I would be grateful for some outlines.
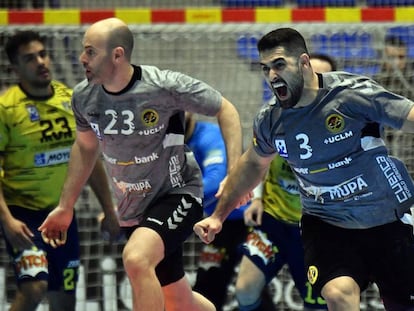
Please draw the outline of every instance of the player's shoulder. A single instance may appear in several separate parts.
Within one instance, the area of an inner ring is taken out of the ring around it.
[[[20,101],[22,98],[26,97],[26,96],[19,86],[19,85],[16,84],[9,87],[0,91],[0,105],[4,106],[8,106],[13,105]]]
[[[377,84],[377,82],[371,78],[367,76],[362,75],[348,72],[344,71],[336,71],[323,73],[321,75],[323,78],[323,84],[324,88],[346,87],[350,87],[357,88],[357,86],[367,86],[362,82],[368,82],[372,84]]]
[[[102,86],[98,85],[92,84],[86,79],[83,80],[77,84],[75,86],[73,89],[73,97],[75,98],[79,96],[81,97],[90,93],[94,90],[96,90]]]
[[[57,97],[71,97],[73,93],[73,89],[61,81],[53,80],[51,82],[51,85],[54,90],[54,96]]]

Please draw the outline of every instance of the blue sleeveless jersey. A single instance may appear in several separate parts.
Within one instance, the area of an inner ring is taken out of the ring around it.
[[[210,122],[197,121],[191,138],[187,142],[187,144],[193,152],[197,162],[200,166],[203,178],[204,196],[204,210],[207,215],[211,215],[213,212],[217,204],[217,199],[215,195],[218,190],[220,183],[225,177],[227,173],[227,161],[225,144],[219,127],[217,124]],[[226,219],[242,219],[245,206],[242,207],[234,210]]]

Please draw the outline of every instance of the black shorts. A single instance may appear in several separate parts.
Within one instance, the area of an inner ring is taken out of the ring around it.
[[[405,305],[414,305],[414,248],[413,227],[398,221],[384,225],[367,229],[346,229],[334,226],[322,221],[318,218],[304,214],[302,218],[302,235],[305,253],[305,263],[308,274],[308,278],[314,289],[318,294],[326,282],[340,276],[350,276],[357,282],[362,292],[372,281],[378,285],[381,297],[390,299]]]
[[[22,251],[15,251],[4,234],[7,250],[12,260],[16,281],[18,285],[27,281],[40,280],[44,280],[48,281],[48,291],[55,291],[62,290],[68,293],[75,294],[78,277],[78,271],[80,263],[80,250],[77,221],[75,213],[67,233],[67,242],[62,246],[55,248],[44,242],[37,228],[41,225],[48,215],[50,211],[46,210],[35,211],[20,207],[14,206],[9,206],[11,212],[13,216],[26,224],[35,236],[31,239],[36,247]],[[36,262],[31,266],[30,262]]]
[[[193,233],[193,227],[196,222],[202,219],[203,215],[203,209],[201,203],[190,195],[183,195],[169,195],[159,199],[145,212],[142,222],[138,225],[133,227],[123,228],[128,239],[132,233],[136,228],[141,227],[150,228],[158,233],[164,242],[165,254],[164,259],[160,262],[156,268],[156,273],[161,285],[165,286],[181,279],[185,275],[183,264],[183,244],[188,237]]]

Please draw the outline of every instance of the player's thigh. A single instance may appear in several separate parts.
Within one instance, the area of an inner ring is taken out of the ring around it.
[[[157,232],[150,228],[142,227],[138,227],[133,231],[126,244],[123,251],[123,259],[126,264],[130,261],[135,261],[138,263],[145,260],[150,265],[155,266],[163,259],[164,255],[164,245],[163,241],[160,236]]]

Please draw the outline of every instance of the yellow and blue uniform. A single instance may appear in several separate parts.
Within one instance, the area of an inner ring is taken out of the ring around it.
[[[281,156],[277,155],[272,161],[263,185],[263,209],[262,224],[251,229],[246,241],[243,246],[243,253],[263,272],[267,283],[271,281],[286,263],[288,266],[296,287],[299,291],[304,303],[306,310],[313,309],[326,309],[326,304],[324,300],[314,295],[306,278],[306,273],[304,263],[304,253],[301,238],[299,224],[302,213],[302,208],[299,193],[299,188],[295,176],[287,162]]]
[[[0,95],[0,144],[1,174],[0,178],[5,199],[12,215],[25,223],[35,235],[33,241],[35,245],[31,250],[14,251],[6,238],[7,249],[13,258],[17,281],[35,278],[49,280],[49,289],[56,290],[65,284],[64,289],[72,292],[75,288],[79,258],[79,248],[76,221],[72,222],[68,232],[68,243],[62,248],[54,249],[43,243],[37,228],[43,221],[52,208],[58,204],[61,191],[66,174],[70,151],[75,138],[75,122],[71,106],[72,89],[57,81],[51,81],[53,93],[50,97],[32,97],[25,93],[19,85],[12,86]],[[26,256],[37,256],[43,264],[36,267],[22,265]],[[56,268],[60,275],[49,275],[48,271]]]

